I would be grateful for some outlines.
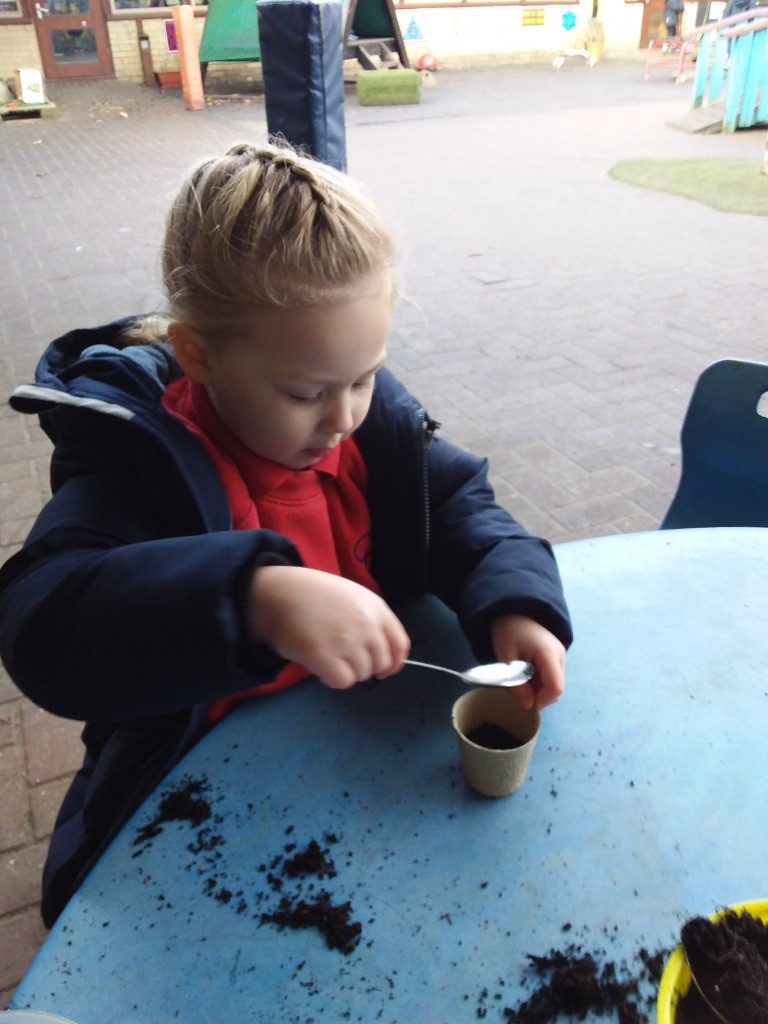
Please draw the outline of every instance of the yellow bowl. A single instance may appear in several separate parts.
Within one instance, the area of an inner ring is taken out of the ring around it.
[[[681,945],[677,945],[669,957],[660,981],[657,1003],[657,1024],[675,1024],[677,1005],[689,990],[692,980],[690,971]],[[720,920],[728,911],[745,912],[768,924],[768,900],[755,900],[735,904],[724,908],[709,916],[712,921]]]

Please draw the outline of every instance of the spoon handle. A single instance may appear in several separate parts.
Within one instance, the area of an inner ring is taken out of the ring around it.
[[[405,659],[403,664],[430,669],[440,672],[450,674],[459,678],[463,679],[463,674],[460,672],[446,667],[409,659]]]

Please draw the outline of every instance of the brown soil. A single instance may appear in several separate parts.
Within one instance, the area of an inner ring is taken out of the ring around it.
[[[768,926],[749,914],[730,911],[716,922],[700,917],[689,920],[681,929],[681,940],[691,971],[707,1001],[703,1000],[694,984],[678,1005],[676,1013],[677,1024],[721,1024],[706,1002],[733,1024],[768,1024]]]
[[[211,806],[202,794],[209,788],[206,779],[185,779],[179,789],[166,793],[161,800],[159,811],[153,820],[139,829],[133,843],[134,846],[142,846],[161,833],[163,824],[173,821],[187,821],[194,827],[198,827],[211,816]]]
[[[522,745],[523,741],[512,734],[502,726],[491,722],[485,722],[476,726],[466,734],[468,739],[479,746],[495,750],[505,750],[514,749]]]
[[[226,841],[211,828],[222,820],[212,813],[208,779],[185,779],[177,788],[162,795],[157,816],[136,831],[134,856],[140,856],[169,822],[187,823],[197,838],[185,848],[196,858],[188,869],[209,875],[203,882],[204,894],[242,914],[254,910],[252,900],[263,905],[253,916],[262,924],[273,924],[280,928],[319,930],[329,948],[348,955],[358,946],[363,926],[353,919],[350,902],[335,902],[327,889],[315,890],[312,879],[334,879],[337,871],[328,850],[313,838],[302,848],[291,842],[268,863],[255,869],[266,878],[267,890],[248,892],[227,883],[226,861],[220,848]],[[600,959],[602,955],[571,946],[540,956],[527,956],[538,984],[531,996],[517,1007],[503,1009],[505,1019],[514,1024],[548,1024],[566,1017],[584,1020],[588,1013],[623,1024],[649,1024],[650,1002],[640,996],[640,981],[658,983],[665,954],[639,950],[637,970]],[[768,926],[749,915],[731,912],[717,922],[695,917],[684,925],[681,937],[695,974],[710,1000],[733,1024],[768,1024]],[[676,1024],[721,1024],[693,987],[677,1007]],[[521,742],[505,730],[485,722],[470,737],[476,742],[499,749]],[[487,1016],[486,994],[477,1006],[477,1018]],[[323,837],[327,844],[338,843],[338,837],[328,832]],[[158,910],[169,906],[163,895],[158,895]],[[278,897],[278,905],[264,908],[264,901]]]
[[[563,950],[552,950],[545,956],[528,955],[531,966],[541,982],[530,997],[516,1008],[505,1008],[504,1013],[507,1020],[516,1024],[548,1024],[568,1015],[572,1018],[584,1020],[588,1013],[611,1018],[619,1024],[648,1024],[649,1016],[641,1009],[640,978],[650,978],[656,982],[660,976],[664,957],[663,953],[650,954],[644,949],[637,954],[641,964],[635,974],[619,968],[612,960],[600,965],[596,954],[582,952],[573,946]]]
[[[227,878],[226,858],[220,848],[226,845],[224,837],[213,830],[207,822],[220,823],[221,819],[213,815],[209,799],[211,787],[206,776],[196,779],[186,778],[175,788],[162,794],[158,813],[152,820],[138,829],[133,844],[137,849],[133,856],[139,857],[171,821],[185,823],[195,830],[195,840],[185,847],[196,859],[191,866],[199,875],[208,874],[203,883],[203,893],[223,905],[231,905],[239,915],[252,909],[249,899],[260,904],[280,893],[279,902],[274,909],[253,913],[260,924],[272,923],[280,928],[305,929],[312,928],[320,932],[329,947],[346,955],[352,952],[361,937],[362,925],[353,919],[349,901],[334,903],[331,893],[325,890],[315,892],[311,878],[334,879],[337,871],[327,848],[323,848],[315,838],[300,850],[295,843],[288,843],[281,854],[274,856],[268,865],[260,865],[257,870],[266,877],[268,889],[249,894],[245,887],[236,889]],[[328,832],[323,838],[329,845],[339,841],[337,835]],[[157,905],[163,910],[171,906],[161,893]]]
[[[283,874],[290,878],[299,878],[312,875],[331,878],[336,875],[335,865],[328,855],[328,850],[323,850],[314,838],[308,844],[304,850],[300,850],[284,862],[283,869]]]
[[[360,922],[351,920],[351,906],[349,902],[341,904],[332,904],[330,893],[322,891],[310,899],[283,897],[275,911],[261,914],[261,923],[274,923],[280,928],[303,929],[315,929],[323,936],[328,947],[347,955],[353,951],[359,940],[362,930]]]
[[[352,910],[349,902],[333,904],[331,894],[323,890],[306,898],[302,892],[282,896],[276,910],[262,913],[260,919],[261,924],[272,923],[281,928],[302,929],[315,929],[323,936],[328,947],[348,956],[356,946],[362,933],[362,924],[351,919]],[[336,876],[336,869],[327,849],[321,848],[318,842],[314,839],[287,859],[277,858],[271,863],[267,878],[273,890],[280,891],[284,888],[282,879],[303,879],[311,876],[332,878]],[[338,841],[336,836],[327,835],[326,839],[329,843]],[[275,871],[282,861],[281,878]],[[286,852],[292,852],[295,847],[291,845]]]

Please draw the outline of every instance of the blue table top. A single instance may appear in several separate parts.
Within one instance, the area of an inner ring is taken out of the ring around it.
[[[525,972],[526,956],[573,946],[639,969],[638,952],[672,948],[684,919],[733,902],[766,896],[765,740],[768,733],[768,529],[651,532],[580,541],[556,549],[578,639],[569,655],[566,696],[545,714],[526,783],[515,795],[496,800],[476,796],[463,782],[449,712],[462,684],[423,671],[337,693],[312,682],[238,708],[195,748],[130,822],[63,913],[17,991],[12,1005],[56,1012],[80,1024],[344,1021],[449,1024],[479,1019],[504,1022],[503,1007],[518,1005],[537,985]],[[328,947],[317,930],[282,930],[260,918],[276,909],[282,895],[311,901],[323,889],[362,929],[351,954]],[[159,833],[141,843],[139,830],[157,819],[162,797],[196,782],[212,816],[196,826],[186,820],[163,823]],[[285,863],[314,839],[336,869],[332,877],[286,878]],[[653,1018],[653,984],[643,982],[641,1008]]]

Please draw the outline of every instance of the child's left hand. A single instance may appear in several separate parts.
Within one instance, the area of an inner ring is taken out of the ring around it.
[[[532,662],[537,670],[531,682],[516,688],[514,692],[521,705],[526,708],[536,707],[541,708],[559,700],[564,690],[565,647],[553,634],[534,620],[522,615],[507,615],[497,619],[491,624],[492,644],[498,661],[522,660]]]

